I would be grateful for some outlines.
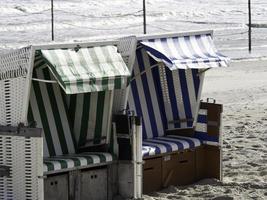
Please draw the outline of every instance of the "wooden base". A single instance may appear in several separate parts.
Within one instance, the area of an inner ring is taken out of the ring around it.
[[[69,198],[68,188],[69,188],[68,174],[64,173],[66,174],[61,174],[52,176],[48,176],[44,181],[44,199],[47,200],[68,200]]]
[[[145,163],[143,167],[143,192],[144,194],[160,190],[162,187],[162,159],[163,158],[160,157],[156,158],[148,159],[144,160]]]
[[[160,155],[160,157],[149,158],[144,160],[145,163],[143,167],[143,192],[144,194],[162,189],[171,185],[185,185],[193,183],[195,180],[195,166],[196,168],[195,159],[195,150],[185,150],[187,151],[172,152],[174,153]]]
[[[171,185],[186,185],[194,182],[195,180],[195,150],[191,150],[187,151],[183,151],[164,156],[162,158],[162,183],[163,187],[167,187]]]
[[[215,146],[204,145],[195,149],[183,151],[175,152],[168,154],[159,155],[158,157],[151,157],[144,160],[145,163],[143,167],[143,192],[144,194],[159,190],[163,188],[167,187],[171,185],[187,185],[204,178],[212,178],[221,179],[221,165],[220,160],[221,152],[220,148]]]
[[[196,179],[199,180],[203,179],[204,178],[215,178],[221,180],[221,151],[220,147],[215,146],[203,145],[204,146],[198,148],[196,151]]]
[[[49,175],[47,177],[44,181],[44,200],[66,200],[70,199],[81,200],[93,199],[97,200],[108,199],[113,199],[113,191],[110,190],[116,190],[116,185],[114,185],[114,178],[108,173],[113,173],[112,165],[108,166],[87,169],[79,170],[72,171],[59,174]]]

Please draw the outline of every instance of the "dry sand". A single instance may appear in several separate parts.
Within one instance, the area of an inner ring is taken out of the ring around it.
[[[218,200],[227,199],[267,199],[267,60],[265,64],[259,64],[252,63],[246,64],[241,63],[237,66],[233,66],[225,69],[212,69],[207,72],[203,92],[203,98],[212,97],[216,99],[218,103],[224,104],[223,121],[223,182],[210,179],[203,180],[193,185],[185,187],[176,187],[172,186],[159,192],[151,194],[150,196],[145,195],[145,199],[152,200],[156,200],[161,199],[165,200],[170,199],[214,199]]]

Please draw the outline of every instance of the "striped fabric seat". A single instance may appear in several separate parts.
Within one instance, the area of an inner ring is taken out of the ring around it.
[[[112,91],[103,91],[101,92],[97,92],[81,94],[69,95],[67,99],[68,111],[70,118],[70,125],[73,131],[75,136],[75,140],[78,148],[96,145],[103,144],[107,142],[108,128],[110,124],[111,118],[111,113],[110,115],[112,104],[111,100],[113,95]]]
[[[183,150],[196,148],[202,144],[201,140],[194,138],[180,136],[168,135],[168,136],[152,138],[153,139],[147,139],[143,141],[142,150],[142,154],[144,158],[147,157],[165,153],[171,153],[169,152],[179,151]]]
[[[46,158],[45,157],[43,166],[44,172],[44,173],[48,173],[52,171],[54,173],[60,170],[61,171],[65,169],[69,170],[73,170],[79,168],[85,167],[89,165],[94,165],[98,164],[111,162],[113,161],[115,157],[111,154],[107,153],[99,153],[95,152],[93,153],[86,153],[70,155],[59,156],[55,157]]]

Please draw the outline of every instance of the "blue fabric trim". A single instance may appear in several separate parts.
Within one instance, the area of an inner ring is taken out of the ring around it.
[[[208,133],[196,131],[194,135],[194,137],[199,139],[203,141],[204,141],[219,142],[219,138],[216,136],[209,136]]]
[[[191,69],[192,71],[193,80],[194,84],[195,91],[196,99],[197,100],[199,92],[200,84],[200,79],[198,75],[198,69]]]
[[[169,96],[171,104],[172,110],[173,119],[179,119],[179,112],[176,100],[174,84],[173,80],[172,73],[168,68],[166,71],[166,76],[168,88]],[[180,128],[180,123],[176,123],[174,124],[175,128]]]
[[[186,79],[185,70],[179,69],[179,74],[181,85],[182,94],[183,98],[184,107],[186,116],[187,119],[191,119],[192,118],[192,114],[190,101],[188,89],[187,83]],[[192,122],[189,122],[188,120],[187,125],[188,127],[192,126]]]
[[[179,141],[173,141],[169,139],[167,138],[169,137],[165,137],[161,138],[160,139],[158,138],[153,138],[160,141],[162,141],[171,142],[176,144],[178,146],[178,150],[183,150],[184,148],[183,144]],[[178,138],[173,138],[176,139]]]
[[[158,104],[160,112],[161,118],[162,123],[163,121],[163,128],[164,130],[167,129],[167,123],[166,113],[164,107],[164,103],[163,94],[161,86],[160,81],[159,67],[155,67],[157,68],[153,68],[152,71],[153,79],[155,87],[158,100]],[[150,58],[149,57],[150,64],[151,66],[157,63],[154,59]]]
[[[184,140],[189,143],[189,147],[191,148],[195,148],[195,145],[193,141],[189,139],[183,138],[171,137],[173,136],[169,135],[165,138],[168,138],[177,139]],[[170,139],[170,141],[171,141],[171,140]]]
[[[168,63],[172,64],[171,65],[173,64],[171,60],[166,56],[152,47],[146,45],[142,43],[141,44],[143,45],[144,49],[150,53],[154,56],[167,62]]]
[[[207,123],[207,115],[198,115],[198,117],[197,122],[202,123],[208,124]]]

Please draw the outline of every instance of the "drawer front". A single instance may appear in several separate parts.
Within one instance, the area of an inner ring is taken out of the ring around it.
[[[44,199],[47,200],[68,200],[69,193],[68,192],[68,174],[62,174],[60,175],[53,176],[49,176],[45,179],[44,180]]]
[[[164,187],[167,187],[171,185],[184,185],[189,184],[194,182],[195,178],[195,152],[193,151],[186,151],[182,152],[176,153],[163,157],[162,164],[162,182]]]
[[[162,179],[161,175],[162,171],[161,164],[161,158],[153,158],[155,159],[151,159],[145,160],[145,163],[143,167],[143,193],[147,193],[159,190],[162,188]]]
[[[104,169],[96,169],[92,170],[84,171],[81,172],[81,200],[86,200],[90,199],[99,200],[106,200],[108,191],[107,184],[108,180],[107,179],[107,170],[106,168]]]

